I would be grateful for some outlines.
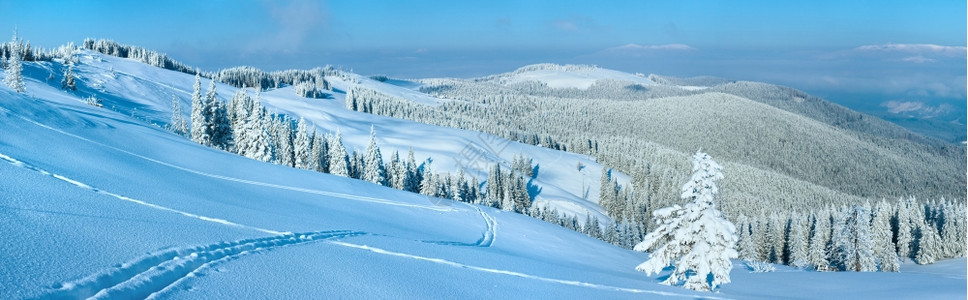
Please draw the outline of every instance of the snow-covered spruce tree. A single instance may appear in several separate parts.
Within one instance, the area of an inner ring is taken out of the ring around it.
[[[750,260],[761,262],[767,262],[769,255],[767,242],[768,224],[768,220],[762,212],[761,212],[755,220],[751,220],[751,232],[750,234],[753,247],[753,251],[751,251],[757,255]]]
[[[66,60],[67,65],[67,69],[65,71],[63,78],[61,82],[62,86],[62,89],[67,90],[76,91],[75,77],[73,73],[73,62],[69,60]]]
[[[216,94],[214,80],[210,86],[210,88],[206,101],[208,128],[208,133],[211,138],[211,146],[220,149],[228,151],[232,149],[234,141],[231,123],[224,103],[218,100]]]
[[[838,262],[843,270],[850,271],[872,272],[877,270],[873,249],[873,242],[870,231],[870,211],[864,206],[856,205],[841,213],[839,226],[835,227],[833,242],[837,255]]]
[[[425,195],[434,197],[437,193],[437,185],[436,176],[431,172],[427,172],[424,177],[420,184],[420,188],[419,193]]]
[[[270,162],[274,161],[274,147],[273,140],[270,133],[269,127],[271,123],[270,119],[266,117],[266,110],[262,107],[258,96],[251,107],[251,112],[247,113],[247,120],[244,124],[245,137],[247,138],[246,145],[245,156],[265,162]]]
[[[293,144],[293,134],[292,125],[293,121],[285,115],[278,116],[274,125],[273,131],[276,148],[276,152],[275,154],[278,164],[291,167],[295,167],[295,160]]]
[[[714,198],[718,191],[715,181],[724,178],[721,166],[712,160],[708,154],[698,151],[693,157],[693,174],[690,179],[682,188],[682,199],[692,200],[683,207],[677,205],[657,210],[653,214],[656,219],[657,227],[645,237],[643,241],[633,248],[637,251],[651,251],[649,260],[635,268],[650,275],[661,271],[667,266],[674,265],[674,270],[662,284],[676,285],[684,281],[684,288],[701,291],[709,291],[719,286],[730,282],[729,275],[732,265],[730,259],[737,258],[738,254],[735,249],[737,239],[735,226],[722,215],[715,205]]]
[[[196,73],[196,80],[194,86],[194,91],[192,95],[191,110],[191,115],[190,119],[191,125],[191,132],[190,136],[191,140],[200,144],[207,146],[211,146],[211,138],[208,134],[207,124],[206,103],[202,97],[200,84],[200,76]]]
[[[10,52],[6,65],[6,73],[4,81],[7,86],[18,93],[26,93],[26,87],[23,79],[22,52],[20,47],[21,42],[18,38],[16,29],[10,43]]]
[[[922,265],[935,263],[939,258],[942,250],[941,247],[941,242],[938,231],[934,226],[934,225],[926,221],[922,220],[919,225],[918,231],[920,232],[920,237],[917,241],[917,252],[914,258],[915,262]]]
[[[770,215],[766,237],[767,262],[782,264],[784,263],[784,248],[787,219],[780,216],[774,212]]]
[[[790,264],[796,267],[801,268],[809,266],[808,254],[809,236],[809,224],[806,220],[806,218],[794,213],[790,225],[789,244],[789,260]]]
[[[611,176],[612,169],[603,168],[601,173],[600,182],[599,199],[599,203],[610,215],[615,213],[617,205],[616,200],[616,195],[614,187]]]
[[[737,219],[739,224],[737,232],[738,241],[737,245],[740,258],[749,261],[755,261],[758,257],[749,226],[750,228],[749,219],[745,215],[741,214]]]
[[[329,173],[329,156],[328,137],[318,134],[314,133],[313,144],[311,156],[311,159],[316,161],[315,164],[316,168],[314,169],[318,172]]]
[[[898,257],[903,260],[904,259],[912,258],[914,252],[912,251],[913,247],[914,237],[913,233],[915,224],[912,219],[912,208],[917,205],[912,197],[901,201],[896,204],[894,222],[895,222],[897,251]]]
[[[503,185],[502,187],[503,189],[501,193],[502,197],[500,203],[498,207],[505,211],[516,211],[517,209],[516,204],[512,197],[512,194],[508,185]]]
[[[373,183],[387,186],[385,171],[383,163],[382,155],[379,148],[376,143],[375,130],[373,126],[371,126],[370,136],[364,159],[362,179]]]
[[[814,223],[813,234],[811,237],[808,252],[808,262],[815,270],[822,271],[827,271],[830,264],[827,246],[830,240],[830,231],[831,231],[829,214],[822,210],[822,212],[814,216]]]
[[[252,101],[247,92],[247,88],[244,86],[237,91],[228,107],[227,111],[231,126],[234,135],[235,145],[234,149],[236,153],[243,156],[250,157],[248,153],[251,147],[249,144],[253,142],[254,137],[247,136],[251,133],[248,129],[250,129],[247,123],[250,121],[249,115],[252,110]]]
[[[404,190],[405,171],[406,169],[403,162],[400,160],[398,151],[394,151],[392,155],[389,163],[386,168],[387,182],[389,187],[400,190]]]
[[[966,206],[948,202],[946,202],[944,209],[944,223],[941,233],[941,239],[944,244],[944,257],[961,257],[965,255],[966,239],[966,231],[965,227],[966,219],[964,219]]]
[[[329,146],[328,144],[330,162],[329,169],[329,173],[340,176],[349,177],[349,161],[347,151],[342,142],[341,133],[338,128],[336,134],[329,141]]]
[[[872,229],[873,249],[875,258],[882,272],[897,272],[899,269],[899,261],[892,238],[893,233],[891,229],[890,220],[893,213],[893,207],[883,200],[875,206],[871,229]]]
[[[186,121],[182,113],[181,104],[177,97],[174,95],[172,95],[171,111],[171,119],[168,125],[168,129],[177,134],[185,137],[188,133],[188,126]]]
[[[406,178],[404,181],[404,190],[415,193],[419,192],[420,184],[422,180],[423,174],[421,168],[417,165],[412,146],[409,150],[408,157],[405,165],[406,171],[405,169]]]
[[[354,148],[353,152],[350,158],[350,177],[356,179],[362,179],[364,165],[365,163],[364,158],[364,154],[358,148]]]
[[[487,187],[486,197],[487,201],[487,205],[497,207],[502,204],[503,204],[504,198],[503,178],[500,165],[496,164],[491,167],[486,181]]]
[[[297,123],[297,128],[295,132],[293,144],[294,156],[294,163],[296,168],[305,169],[312,169],[310,165],[311,155],[311,143],[309,130],[305,120],[301,116]]]
[[[467,183],[465,176],[464,169],[460,168],[456,177],[452,182],[451,190],[453,191],[452,199],[459,202],[470,202],[470,196],[468,192],[468,188]]]

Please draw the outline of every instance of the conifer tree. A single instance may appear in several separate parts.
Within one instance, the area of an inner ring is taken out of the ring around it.
[[[244,130],[248,140],[246,143],[246,156],[258,160],[266,162],[270,162],[274,161],[275,146],[269,129],[271,122],[266,116],[265,110],[262,106],[258,97],[257,97],[251,108],[252,111],[246,114],[249,120],[245,124]]]
[[[350,158],[350,177],[357,179],[362,179],[363,173],[364,163],[365,165],[363,153],[358,148],[354,148],[353,152]]]
[[[224,103],[216,98],[214,80],[207,99],[208,117],[208,128],[211,139],[212,146],[219,149],[228,151],[232,149],[234,140],[231,124]]]
[[[311,166],[311,152],[312,142],[310,139],[310,135],[308,127],[305,120],[301,117],[300,117],[297,123],[297,127],[293,141],[294,163],[296,168],[305,169],[313,169]]]
[[[191,139],[200,144],[207,146],[211,146],[211,137],[209,134],[208,125],[208,116],[205,102],[202,97],[200,83],[200,76],[196,73],[196,80],[194,86],[194,91],[192,96],[191,109]]]
[[[405,162],[401,162],[398,151],[394,151],[391,157],[390,163],[387,168],[387,181],[389,182],[389,186],[395,189],[401,190],[405,190],[406,172]]]
[[[235,143],[235,152],[240,155],[250,157],[248,152],[251,147],[250,145],[253,141],[254,137],[248,136],[250,132],[249,130],[251,126],[248,126],[249,118],[249,114],[252,106],[246,103],[251,101],[247,93],[245,86],[238,90],[227,107],[227,111],[234,137]]]
[[[739,256],[735,250],[737,239],[735,226],[724,217],[716,207],[714,197],[719,191],[714,181],[723,178],[722,167],[711,159],[708,154],[698,151],[693,157],[693,174],[688,182],[683,186],[681,198],[691,200],[684,208],[678,205],[657,210],[653,213],[657,220],[657,228],[646,236],[643,241],[633,248],[637,251],[652,251],[649,259],[635,268],[648,274],[661,272],[666,266],[673,265],[675,269],[662,284],[676,285],[684,281],[684,287],[692,290],[707,291],[730,282],[729,275],[732,265],[730,260]]]
[[[809,226],[805,219],[797,214],[793,214],[790,225],[789,244],[789,261],[791,265],[801,268],[809,266],[808,252],[809,242]]]
[[[422,177],[416,163],[412,146],[409,150],[408,157],[405,166],[405,173],[406,177],[404,180],[404,190],[415,193],[419,191],[421,179]]]
[[[452,199],[458,202],[468,202],[469,198],[467,194],[467,185],[463,168],[460,168],[456,177],[452,182],[451,188],[452,192]]]
[[[315,161],[316,171],[325,173],[329,173],[329,156],[328,137],[323,136],[314,133],[313,144],[312,150],[311,159]]]
[[[784,255],[784,251],[786,222],[786,218],[782,218],[774,212],[771,214],[767,225],[768,227],[766,235],[766,244],[767,258],[768,262],[780,264],[784,263],[783,259]]]
[[[382,155],[379,148],[376,144],[375,131],[374,127],[371,126],[370,136],[364,159],[365,161],[363,165],[363,180],[382,185],[387,185],[385,171],[383,164]]]
[[[487,193],[486,195],[489,205],[494,206],[504,204],[502,203],[505,199],[504,194],[505,188],[502,186],[504,185],[502,181],[504,176],[502,174],[501,169],[499,164],[494,164],[491,168],[486,182],[487,186]]]
[[[427,172],[424,177],[423,180],[420,184],[420,188],[419,193],[425,195],[435,197],[437,194],[437,182],[435,177],[432,172]]]
[[[276,158],[279,164],[291,167],[295,167],[295,159],[293,143],[293,138],[292,121],[288,116],[282,115],[277,118],[274,131],[276,146]]]
[[[188,130],[188,126],[186,121],[183,115],[180,102],[175,95],[172,95],[171,110],[171,119],[168,125],[168,129],[178,135],[185,136],[189,134]]]
[[[911,258],[913,254],[912,249],[914,245],[914,237],[913,233],[914,229],[914,220],[912,220],[912,210],[915,205],[917,205],[912,197],[898,202],[895,211],[895,219],[897,231],[896,235],[897,247],[897,254],[900,259]]]
[[[893,213],[893,209],[890,204],[883,200],[876,205],[872,222],[873,253],[881,271],[888,272],[897,272],[899,268],[899,262],[895,245],[892,241],[892,235],[890,220]]]
[[[759,259],[750,230],[749,220],[746,216],[741,214],[737,219],[739,224],[737,230],[738,244],[739,258],[750,261],[756,261]]]
[[[334,137],[329,141],[329,145],[330,155],[329,153],[330,163],[329,170],[331,174],[346,177],[350,177],[349,168],[349,161],[347,151],[343,145],[340,131],[338,128]]]
[[[73,62],[67,59],[67,69],[66,69],[61,83],[62,85],[62,89],[67,90],[76,91],[75,77],[73,73]]]
[[[830,264],[827,248],[830,238],[830,234],[831,230],[829,213],[824,212],[814,216],[814,226],[813,233],[811,237],[808,252],[808,259],[809,263],[814,269],[822,271],[827,270]]]
[[[21,46],[22,41],[18,39],[17,32],[15,29],[10,45],[10,52],[8,60],[7,58],[5,81],[6,85],[17,93],[26,93],[26,88],[23,77],[22,55]]]
[[[761,212],[756,220],[751,222],[751,237],[752,243],[756,257],[754,260],[760,262],[767,262],[769,258],[769,248],[767,243],[768,227],[768,220],[762,212]]]
[[[870,230],[870,215],[869,210],[865,207],[860,205],[856,205],[851,208],[843,212],[838,225],[835,230],[833,240],[837,255],[838,260],[843,270],[869,272],[876,271],[876,263],[874,258],[873,245]]]
[[[938,231],[934,226],[934,225],[922,220],[919,225],[920,237],[917,242],[917,252],[914,258],[915,262],[922,265],[935,263],[940,258],[941,246],[941,242]]]

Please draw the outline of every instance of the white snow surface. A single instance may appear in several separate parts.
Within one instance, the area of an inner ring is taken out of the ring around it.
[[[626,81],[630,81],[636,84],[647,85],[654,85],[656,84],[646,77],[614,70],[595,67],[590,67],[572,70],[552,69],[542,69],[520,72],[509,73],[507,83],[512,84],[532,80],[541,82],[546,84],[552,88],[570,88],[587,89],[593,85],[599,80],[608,79]]]
[[[310,298],[531,298],[564,299],[687,298],[739,299],[818,298],[965,299],[965,258],[946,260],[930,266],[902,265],[900,273],[820,273],[782,267],[771,273],[750,273],[742,263],[733,263],[732,282],[714,293],[701,293],[658,284],[668,272],[648,276],[633,269],[647,257],[526,216],[398,191],[356,180],[259,162],[199,145],[143,121],[164,120],[172,90],[186,105],[193,77],[129,61],[85,52],[78,67],[78,92],[59,91],[59,82],[44,82],[50,71],[60,75],[58,63],[25,63],[27,96],[0,86],[0,239],[0,299],[47,298],[303,299]],[[282,90],[264,93],[268,105],[316,120],[320,129],[339,124],[348,143],[362,146],[369,126],[374,123],[389,149],[414,142],[421,157],[434,157],[433,169],[443,169],[453,151],[477,134],[442,129],[346,111],[339,100],[306,100],[287,97],[293,92]],[[516,146],[541,162],[540,176],[551,174],[542,193],[576,184],[575,175],[555,170],[557,157],[526,146]],[[103,108],[86,105],[82,99],[93,93],[106,100]],[[563,168],[573,168],[580,156],[562,153]],[[235,90],[219,84],[219,95],[231,95]],[[599,174],[590,174],[596,186]]]

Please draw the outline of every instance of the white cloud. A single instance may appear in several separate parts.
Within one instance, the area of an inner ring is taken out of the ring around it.
[[[953,110],[953,106],[946,104],[942,104],[937,106],[933,106],[917,101],[901,101],[893,100],[891,101],[887,101],[881,104],[882,107],[886,107],[889,112],[894,114],[917,115],[926,118],[930,118],[947,113]]]
[[[556,28],[562,31],[571,32],[577,32],[578,30],[578,26],[574,21],[562,20],[558,20],[553,23],[553,24]]]
[[[288,1],[264,1],[263,4],[267,7],[266,11],[269,17],[276,23],[277,27],[269,29],[262,38],[254,39],[247,49],[251,52],[289,52],[298,50],[314,31],[325,27],[328,21],[328,17],[322,6],[323,2],[308,0],[292,0]]]
[[[961,46],[948,46],[932,44],[905,44],[887,43],[889,44],[875,45],[867,45],[858,47],[853,50],[864,52],[893,52],[914,53],[931,54],[955,57],[964,57],[968,52],[968,48]]]
[[[640,51],[663,50],[684,51],[693,50],[697,50],[690,46],[683,44],[673,44],[651,45],[642,45],[631,43],[625,45],[606,49],[606,51],[626,51],[631,52]]]
[[[930,63],[937,62],[937,60],[935,59],[928,58],[921,55],[916,55],[918,56],[906,57],[901,59],[901,61],[915,63]]]
[[[551,24],[557,30],[569,33],[588,32],[593,32],[602,31],[606,29],[598,25],[597,21],[591,18],[580,16],[574,16],[567,19],[561,19],[553,21]]]

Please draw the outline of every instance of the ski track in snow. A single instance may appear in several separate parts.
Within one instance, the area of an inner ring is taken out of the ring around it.
[[[270,250],[278,247],[308,243],[313,241],[362,235],[362,232],[339,230],[335,231],[321,231],[297,234],[288,234],[218,243],[188,248],[176,248],[150,253],[137,259],[123,263],[107,270],[93,274],[78,280],[55,285],[56,290],[42,297],[46,299],[78,299],[83,298],[106,299],[135,299],[152,298],[164,292],[187,278],[194,277],[203,269],[228,260],[252,253]]]
[[[573,280],[567,280],[551,278],[512,271],[489,268],[470,265],[443,259],[426,257],[409,254],[390,251],[384,249],[338,241],[327,241],[325,243],[346,247],[359,249],[379,254],[406,258],[424,261],[483,272],[498,274],[567,285],[611,291],[645,294],[651,294],[666,297],[702,298],[711,299],[730,299],[703,295],[701,297],[693,294],[684,294],[652,290],[619,287],[585,282]]]
[[[218,218],[209,217],[195,214],[163,206],[135,199],[93,187],[89,185],[58,174],[51,173],[47,171],[20,161],[4,154],[0,152],[0,158],[15,166],[30,170],[49,176],[76,186],[85,189],[101,194],[113,197],[125,201],[134,203],[156,209],[176,213],[188,217],[229,226],[254,230],[275,235],[281,235],[286,233],[277,231],[241,224]]]
[[[58,129],[51,127],[20,115],[17,115],[19,118],[46,129],[112,150],[116,151],[161,165],[202,176],[228,181],[246,184],[313,194],[363,202],[368,202],[381,204],[439,211],[452,211],[454,210],[446,206],[432,205],[424,205],[400,202],[382,198],[364,196],[335,192],[288,186],[214,174],[209,173],[176,165],[145,156],[112,146],[95,141]]]
[[[480,239],[473,243],[458,242],[450,241],[417,240],[420,241],[418,242],[442,245],[453,246],[480,247],[487,248],[492,246],[496,236],[497,222],[492,216],[483,211],[480,207],[464,203],[464,204],[469,206],[476,210],[481,216],[485,223],[486,229],[483,233]]]

